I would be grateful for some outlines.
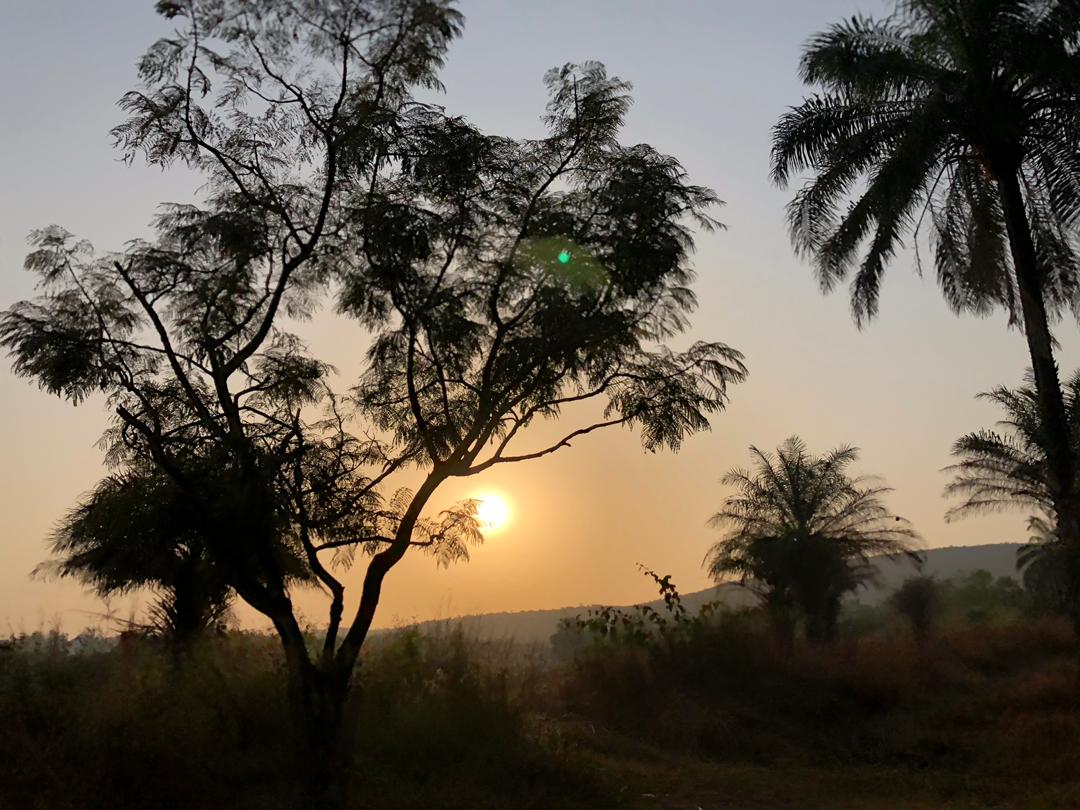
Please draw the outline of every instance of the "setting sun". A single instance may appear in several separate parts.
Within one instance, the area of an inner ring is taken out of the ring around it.
[[[505,527],[509,521],[511,514],[510,506],[507,500],[502,496],[490,493],[485,493],[475,496],[477,507],[477,518],[483,531],[488,532],[498,531]]]

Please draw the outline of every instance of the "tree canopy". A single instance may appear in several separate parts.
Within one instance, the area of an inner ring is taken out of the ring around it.
[[[123,477],[149,465],[196,505],[191,514],[227,584],[273,622],[285,648],[292,688],[323,775],[333,758],[322,745],[338,739],[352,669],[373,619],[386,573],[412,548],[426,549],[443,562],[464,558],[480,535],[471,501],[430,516],[426,506],[444,480],[554,453],[585,434],[620,425],[636,428],[646,449],[676,448],[726,405],[729,387],[747,374],[740,353],[719,342],[697,342],[678,352],[665,345],[685,330],[696,299],[690,289],[694,229],[712,229],[715,193],[691,183],[677,160],[644,144],[627,146],[617,140],[630,102],[629,85],[592,62],[549,71],[545,138],[517,140],[483,134],[464,119],[412,98],[414,87],[437,87],[436,71],[461,22],[457,12],[442,0],[380,0],[376,2],[195,0],[158,3],[161,13],[180,22],[175,36],[153,44],[139,65],[143,87],[123,97],[129,119],[113,131],[124,156],[164,167],[181,160],[208,178],[200,205],[165,205],[155,223],[156,237],[104,255],[55,225],[35,233],[26,266],[40,278],[41,294],[0,314],[0,343],[11,353],[15,372],[74,402],[102,392],[117,416],[104,441],[108,460]],[[333,370],[285,326],[311,315],[331,298],[357,323],[357,349],[368,347],[364,371],[347,398],[333,393]],[[293,560],[332,597],[322,652],[311,656],[290,597]],[[547,447],[519,445],[536,419],[555,419],[571,404],[584,421]],[[346,621],[343,574],[359,553],[369,557],[355,614]],[[419,468],[417,488],[395,487],[397,474]]]
[[[773,180],[785,186],[807,170],[814,176],[798,191],[787,209],[791,235],[798,250],[812,257],[821,286],[828,291],[854,271],[851,286],[852,309],[859,322],[875,315],[884,269],[902,247],[904,235],[928,225],[934,244],[934,261],[945,298],[955,310],[981,314],[1002,305],[1016,323],[1024,320],[999,181],[1018,172],[1038,258],[1041,292],[1050,313],[1077,306],[1080,271],[1073,226],[1080,211],[1080,166],[1074,149],[1080,97],[1077,46],[1080,42],[1080,12],[1071,0],[901,0],[893,15],[880,19],[858,16],[832,26],[810,39],[799,66],[802,80],[820,90],[783,116],[774,130]]]
[[[871,557],[904,555],[917,563],[922,557],[913,549],[917,536],[907,521],[889,512],[881,498],[890,490],[875,479],[849,474],[849,467],[857,460],[858,450],[844,446],[821,456],[812,455],[801,439],[793,435],[772,454],[751,446],[755,469],[733,469],[721,480],[735,491],[725,499],[723,508],[712,517],[709,524],[726,532],[705,557],[708,572],[717,581],[731,577],[757,591],[779,622],[790,623],[798,614],[806,619],[808,635],[827,639],[834,633],[841,597],[871,582],[875,575]]]

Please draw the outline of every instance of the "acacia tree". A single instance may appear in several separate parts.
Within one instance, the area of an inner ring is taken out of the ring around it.
[[[1077,463],[1072,453],[1050,324],[1065,308],[1077,311],[1080,269],[1074,230],[1080,210],[1080,163],[1075,145],[1080,128],[1080,54],[1080,7],[1072,0],[899,0],[894,15],[878,20],[860,17],[835,25],[811,39],[802,58],[801,77],[821,90],[782,117],[774,130],[773,180],[783,187],[805,170],[813,175],[790,202],[788,213],[793,242],[799,251],[812,257],[822,289],[828,290],[854,272],[851,288],[852,309],[859,324],[876,314],[881,278],[907,233],[930,225],[938,279],[949,304],[956,311],[984,314],[1001,305],[1026,336],[1043,424],[1050,437],[1048,475],[1058,529],[1070,542],[1080,543],[1080,501],[1076,489]]]
[[[151,463],[194,502],[198,528],[225,580],[243,600],[271,619],[286,652],[290,692],[316,781],[331,782],[344,690],[309,654],[289,596],[290,570],[280,553],[290,542],[318,581],[331,582],[310,538],[313,531],[329,534],[361,521],[390,521],[394,502],[374,510],[378,484],[411,460],[408,448],[393,458],[381,456],[381,445],[346,435],[341,418],[304,422],[302,412],[324,401],[326,365],[309,356],[298,339],[279,328],[283,316],[304,317],[331,276],[356,253],[351,244],[352,201],[379,170],[372,157],[379,144],[395,138],[418,108],[409,95],[414,86],[437,87],[436,72],[461,16],[443,0],[381,0],[377,2],[194,0],[186,3],[161,1],[157,10],[179,24],[173,36],[156,42],[138,64],[142,86],[121,100],[130,117],[113,132],[124,155],[164,167],[180,160],[207,178],[201,205],[164,205],[153,242],[133,241],[123,253],[102,256],[58,227],[35,233],[27,267],[41,277],[42,297],[13,306],[0,319],[0,339],[13,356],[15,373],[35,378],[44,389],[78,402],[97,391],[105,393],[117,419],[106,439],[109,460],[125,474]],[[336,591],[327,646],[333,647],[341,602]],[[431,550],[459,541],[444,534],[421,540]],[[360,475],[360,466],[375,464],[375,476]]]
[[[27,263],[46,287],[40,299],[15,305],[0,319],[0,339],[13,355],[15,371],[74,401],[101,390],[114,408],[117,422],[106,437],[111,462],[127,470],[150,463],[198,505],[194,512],[213,559],[239,597],[270,619],[281,640],[314,782],[333,785],[350,733],[344,709],[355,664],[374,617],[385,576],[410,548],[423,548],[445,562],[467,556],[468,544],[480,539],[471,503],[428,517],[427,503],[444,480],[555,452],[579,436],[617,425],[639,426],[646,448],[676,447],[726,403],[727,385],[745,376],[740,354],[720,344],[700,343],[676,353],[661,344],[682,330],[693,304],[690,225],[711,227],[712,192],[690,184],[678,163],[646,146],[622,147],[615,138],[629,102],[628,87],[594,64],[552,72],[547,137],[527,142],[483,135],[463,121],[409,99],[410,85],[435,85],[434,70],[460,21],[444,3],[424,0],[230,2],[158,3],[162,12],[183,20],[182,31],[152,47],[139,68],[148,87],[125,98],[132,118],[115,131],[128,156],[143,151],[153,164],[180,159],[208,174],[210,192],[203,206],[169,206],[159,218],[154,242],[135,242],[122,254],[101,256],[56,227],[38,233]],[[331,282],[339,282],[340,304],[372,338],[367,367],[347,413],[326,386],[330,370],[281,327],[282,316],[308,314]],[[291,601],[289,559],[299,558],[332,599],[322,649],[309,652]],[[573,404],[590,415],[593,401],[604,410],[548,447],[517,449],[528,425]],[[343,570],[359,553],[370,557],[352,619],[346,624]],[[394,474],[419,465],[423,482],[414,490],[386,491]],[[343,801],[335,787],[322,797],[329,804]]]
[[[623,425],[640,427],[645,448],[678,447],[688,433],[708,428],[708,416],[724,407],[727,386],[744,378],[741,354],[720,343],[696,343],[684,352],[670,352],[660,342],[682,331],[694,302],[688,258],[693,245],[689,226],[714,227],[706,211],[717,202],[711,191],[689,184],[679,163],[645,145],[622,147],[615,139],[629,103],[628,86],[594,63],[551,71],[547,77],[550,95],[545,139],[524,141],[484,136],[464,121],[437,116],[418,129],[396,169],[365,196],[364,274],[346,277],[340,306],[367,325],[374,307],[381,318],[369,354],[369,366],[354,394],[361,412],[403,448],[416,448],[427,474],[412,500],[417,511],[444,480],[551,454],[590,432]],[[524,431],[534,420],[556,418],[567,405],[603,404],[602,414],[547,446],[518,450]],[[367,569],[361,613],[350,631],[361,635],[371,619],[383,576],[405,553],[407,533],[400,533]],[[366,278],[378,277],[385,296],[373,304]]]
[[[816,640],[831,640],[835,635],[842,597],[872,582],[875,576],[872,555],[903,556],[918,563],[922,556],[912,548],[917,536],[906,520],[890,513],[880,499],[890,490],[871,478],[851,476],[848,471],[859,451],[845,446],[822,456],[813,456],[799,437],[792,436],[772,454],[751,446],[756,462],[755,470],[732,469],[722,481],[735,489],[709,523],[727,532],[705,557],[709,574],[717,581],[734,576],[740,583],[757,591],[784,636],[790,638],[797,615],[805,619],[807,636]]]

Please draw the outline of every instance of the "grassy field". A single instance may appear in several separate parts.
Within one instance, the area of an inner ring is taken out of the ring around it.
[[[1066,624],[1051,620],[951,624],[920,646],[898,627],[846,637],[831,647],[778,647],[753,616],[726,618],[686,639],[645,648],[616,647],[593,650],[561,664],[536,648],[471,641],[450,629],[426,635],[406,630],[382,639],[364,657],[357,703],[361,732],[352,775],[357,808],[898,808],[1080,808],[1080,707],[1074,638]],[[299,808],[288,717],[284,710],[282,665],[273,638],[233,632],[180,663],[148,643],[80,657],[46,650],[0,650],[0,808]]]

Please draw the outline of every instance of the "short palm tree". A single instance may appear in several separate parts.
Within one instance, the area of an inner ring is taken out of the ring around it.
[[[815,457],[796,435],[779,446],[775,455],[750,446],[756,461],[755,470],[731,469],[722,482],[736,489],[709,523],[727,532],[705,558],[709,574],[717,581],[732,578],[757,591],[785,635],[793,629],[792,620],[801,614],[810,638],[828,640],[834,636],[842,598],[875,579],[872,557],[903,555],[918,563],[922,557],[913,549],[917,536],[907,521],[888,512],[881,497],[890,490],[875,479],[849,475],[849,466],[857,460],[857,448],[843,447]]]
[[[1022,510],[1053,514],[1054,499],[1049,480],[1050,450],[1056,440],[1044,424],[1032,375],[1029,370],[1024,384],[1012,390],[1004,385],[979,394],[978,398],[999,405],[1005,417],[997,423],[997,429],[984,429],[964,435],[953,444],[952,454],[959,460],[945,469],[954,476],[945,491],[946,496],[963,499],[946,514],[950,520],[980,513]],[[1067,447],[1074,455],[1080,452],[1080,369],[1064,382],[1063,397],[1069,429]]]
[[[952,453],[959,461],[945,469],[954,475],[945,491],[947,496],[962,499],[946,514],[949,520],[982,513],[1017,510],[1029,513],[1030,540],[1018,551],[1018,564],[1028,590],[1071,615],[1080,631],[1080,546],[1062,537],[1054,518],[1054,496],[1050,481],[1050,451],[1055,441],[1043,420],[1032,375],[1028,373],[1026,384],[1015,389],[1000,386],[978,396],[1001,406],[1005,416],[994,430],[983,429],[963,436],[954,443]],[[1080,456],[1080,373],[1078,369],[1064,384],[1064,401],[1069,429],[1069,451]]]
[[[53,534],[51,546],[56,558],[38,567],[38,573],[74,577],[105,597],[150,587],[157,595],[150,611],[151,626],[158,632],[181,644],[192,640],[200,634],[223,623],[233,595],[195,528],[191,506],[170,478],[150,472],[129,472],[106,477],[86,498],[63,519]]]
[[[1057,535],[1056,530],[1051,522],[1040,516],[1034,516],[1029,519],[1029,539],[1017,552],[1017,566],[1021,573],[1024,588],[1037,608],[1063,613],[1072,620],[1075,632],[1080,637],[1080,557],[1075,545],[1063,543]]]
[[[1074,0],[901,0],[892,16],[879,20],[857,17],[813,37],[800,63],[803,80],[821,91],[784,115],[774,129],[773,180],[783,187],[805,171],[813,175],[789,203],[789,223],[795,247],[812,257],[822,287],[828,290],[854,272],[851,289],[853,311],[859,323],[876,314],[881,277],[907,235],[929,225],[938,280],[953,309],[983,313],[1002,305],[1027,336],[1042,424],[1053,441],[1047,447],[1047,481],[1060,532],[1080,540],[1080,504],[1075,493],[1076,462],[1069,450],[1066,410],[1055,364],[1049,323],[1067,307],[1077,308],[1080,267],[1075,237],[1080,205],[1080,7]]]

